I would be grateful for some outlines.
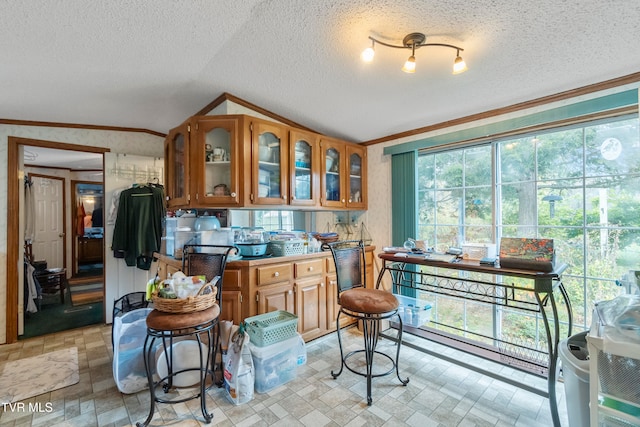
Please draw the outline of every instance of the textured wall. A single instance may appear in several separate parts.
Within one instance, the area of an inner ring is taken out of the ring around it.
[[[54,128],[34,126],[0,125],[0,166],[0,187],[5,197],[0,197],[0,271],[6,273],[7,251],[14,248],[7,248],[7,203],[6,194],[7,184],[8,140],[9,136],[59,142],[85,146],[109,148],[113,153],[123,153],[157,157],[163,157],[163,138],[145,133],[64,128]],[[6,275],[2,273],[0,277],[0,344],[7,342],[6,331],[6,292],[7,288]]]

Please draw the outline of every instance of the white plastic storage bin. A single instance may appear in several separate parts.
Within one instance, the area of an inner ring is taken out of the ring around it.
[[[306,361],[306,350],[302,359],[300,356],[300,344],[301,336],[297,333],[294,337],[263,347],[254,346],[251,342],[249,345],[255,369],[255,391],[259,393],[265,393],[296,378],[297,374],[297,367],[299,362]]]
[[[113,320],[114,351],[113,364],[113,372],[114,380],[119,391],[126,394],[131,394],[142,390],[148,387],[148,383],[143,356],[143,346],[147,335],[146,318],[153,308],[141,308],[126,313],[121,316],[116,316]]]
[[[431,304],[413,297],[395,294],[394,295],[398,300],[400,304],[399,311],[400,316],[402,317],[403,325],[408,326],[419,327],[429,322],[431,317]]]

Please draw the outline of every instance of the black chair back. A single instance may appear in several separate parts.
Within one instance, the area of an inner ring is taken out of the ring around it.
[[[339,294],[347,290],[360,287],[366,287],[365,258],[364,243],[360,240],[346,240],[326,244],[332,252],[335,265],[338,290],[338,300]]]
[[[223,281],[223,275],[226,265],[227,259],[232,250],[238,250],[233,246],[209,245],[185,245],[183,248],[182,270],[192,276],[196,276],[201,275],[205,276],[207,283],[217,276],[221,277],[216,284],[217,288],[216,299],[221,303],[221,296]]]

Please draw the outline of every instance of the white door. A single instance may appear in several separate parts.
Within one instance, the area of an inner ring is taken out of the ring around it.
[[[64,178],[32,176],[33,183],[32,187],[35,201],[35,229],[33,245],[34,260],[47,260],[47,268],[64,268],[64,243],[65,239],[63,209],[64,202],[63,195]]]

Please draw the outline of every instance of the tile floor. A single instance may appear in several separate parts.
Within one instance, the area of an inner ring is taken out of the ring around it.
[[[253,401],[236,407],[226,400],[223,390],[214,387],[208,392],[207,404],[214,417],[210,425],[204,423],[197,400],[171,405],[160,405],[151,426],[308,426],[417,426],[552,426],[548,399],[403,346],[401,354],[401,374],[411,378],[407,387],[400,386],[394,375],[374,379],[373,406],[366,406],[366,380],[346,370],[337,380],[331,379],[330,370],[338,368],[339,353],[335,333],[307,344],[307,364],[299,368],[296,379],[265,394],[256,393]],[[132,426],[146,418],[149,406],[149,395],[147,390],[131,395],[121,394],[114,383],[112,369],[111,325],[98,325],[20,341],[14,344],[0,346],[0,363],[73,346],[79,348],[80,382],[75,385],[29,399],[24,403],[41,403],[42,412],[4,410],[0,415],[0,427],[38,426],[60,427],[65,426],[92,427]],[[486,367],[522,379],[544,390],[547,382],[500,366],[491,367],[490,362],[476,361]],[[568,426],[563,387],[559,382],[558,387],[560,414],[563,426]],[[345,335],[347,346],[359,345],[361,338],[356,328],[350,328]],[[429,343],[434,349],[470,361],[472,357]],[[389,340],[381,340],[381,347],[392,345]]]

